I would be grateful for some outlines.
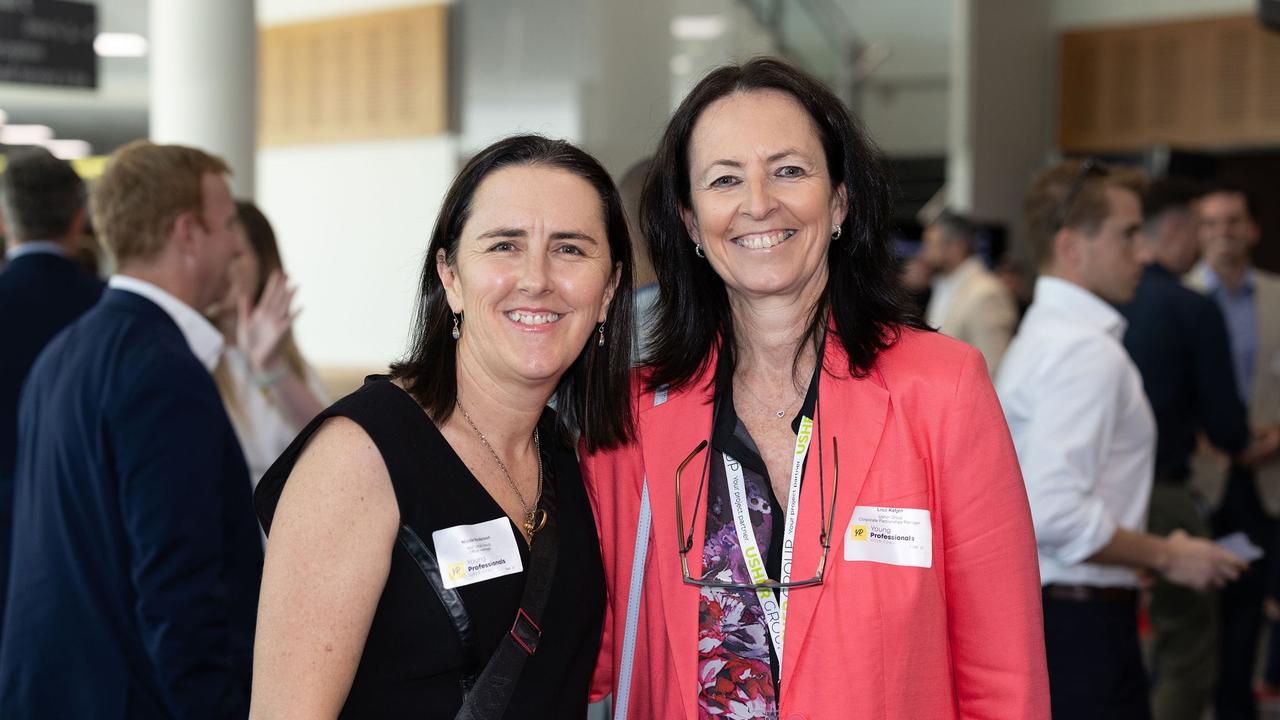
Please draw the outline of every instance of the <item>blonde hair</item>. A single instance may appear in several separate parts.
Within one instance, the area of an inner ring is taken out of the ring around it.
[[[103,245],[119,265],[135,259],[146,260],[163,249],[174,222],[185,212],[194,212],[203,227],[204,220],[203,176],[207,174],[224,175],[231,171],[222,159],[194,148],[175,145],[159,145],[139,139],[124,146],[113,153],[103,174],[93,185],[90,200],[93,224]]]
[[[1069,228],[1093,234],[1110,214],[1110,204],[1106,194],[1106,187],[1116,187],[1134,192],[1141,196],[1147,187],[1147,179],[1144,173],[1135,169],[1096,164],[1091,168],[1085,168],[1085,161],[1074,160],[1061,163],[1042,171],[1033,181],[1024,201],[1025,236],[1034,266],[1042,269],[1052,262],[1054,238],[1060,229]],[[1077,185],[1074,198],[1067,197]]]

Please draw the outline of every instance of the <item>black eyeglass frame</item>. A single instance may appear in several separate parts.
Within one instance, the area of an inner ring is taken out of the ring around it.
[[[690,577],[687,556],[693,545],[693,538],[703,491],[707,483],[710,451],[704,459],[703,471],[700,475],[699,489],[693,510],[693,517],[686,535],[684,528],[681,494],[681,477],[686,466],[700,453],[709,446],[709,441],[704,439],[686,457],[678,466],[675,475],[676,512],[677,518],[677,548],[680,556],[683,583],[701,587],[753,590],[778,590],[817,586],[822,584],[830,545],[838,493],[838,439],[833,435],[833,491],[829,510],[821,503],[820,540],[822,551],[815,576],[806,580],[782,582],[770,579],[760,583],[740,583],[716,581]],[[821,437],[818,438],[820,496],[825,496]]]

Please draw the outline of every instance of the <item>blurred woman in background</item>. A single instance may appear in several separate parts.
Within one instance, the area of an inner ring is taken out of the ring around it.
[[[273,230],[265,215],[251,202],[239,201],[236,208],[249,251],[235,258],[230,269],[231,282],[228,297],[207,313],[223,333],[227,348],[213,374],[249,467],[252,484],[256,483],[306,424],[330,402],[319,378],[302,356],[292,336],[294,288],[289,287]]]

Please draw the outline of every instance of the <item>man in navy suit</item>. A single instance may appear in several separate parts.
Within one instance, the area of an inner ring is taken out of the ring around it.
[[[117,151],[93,189],[91,203],[95,227],[119,267],[98,305],[62,331],[43,351],[31,371],[20,402],[11,578],[0,655],[0,717],[81,718],[229,718],[247,716],[253,632],[262,553],[252,509],[248,470],[210,374],[222,351],[222,335],[198,312],[226,294],[228,265],[245,247],[221,160],[194,149],[138,141]]]
[[[0,614],[2,618],[4,590],[8,575],[19,391],[40,350],[62,329],[98,302],[104,284],[72,260],[85,224],[86,185],[69,164],[40,147],[10,154],[5,172],[0,177],[0,207],[8,221],[7,263],[0,273],[0,419]]]

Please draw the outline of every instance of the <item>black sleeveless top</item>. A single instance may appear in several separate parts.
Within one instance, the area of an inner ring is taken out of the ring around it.
[[[341,718],[452,718],[461,706],[463,677],[478,675],[514,621],[524,587],[524,571],[456,588],[470,620],[477,657],[467,659],[451,616],[405,545],[397,541],[392,554],[390,569]],[[544,455],[553,465],[543,482],[555,482],[559,541],[555,576],[541,624],[543,633],[535,654],[528,658],[504,716],[508,718],[584,718],[589,686],[601,640],[605,594],[599,542],[574,452],[557,441],[550,409],[539,420]],[[378,375],[316,417],[266,473],[254,494],[257,513],[267,533],[284,484],[309,438],[327,418],[343,416],[359,424],[373,440],[386,464],[400,510],[402,529],[407,525],[434,555],[433,531],[507,517],[475,478],[414,399],[384,377]],[[529,567],[529,549],[512,523],[523,567]]]

